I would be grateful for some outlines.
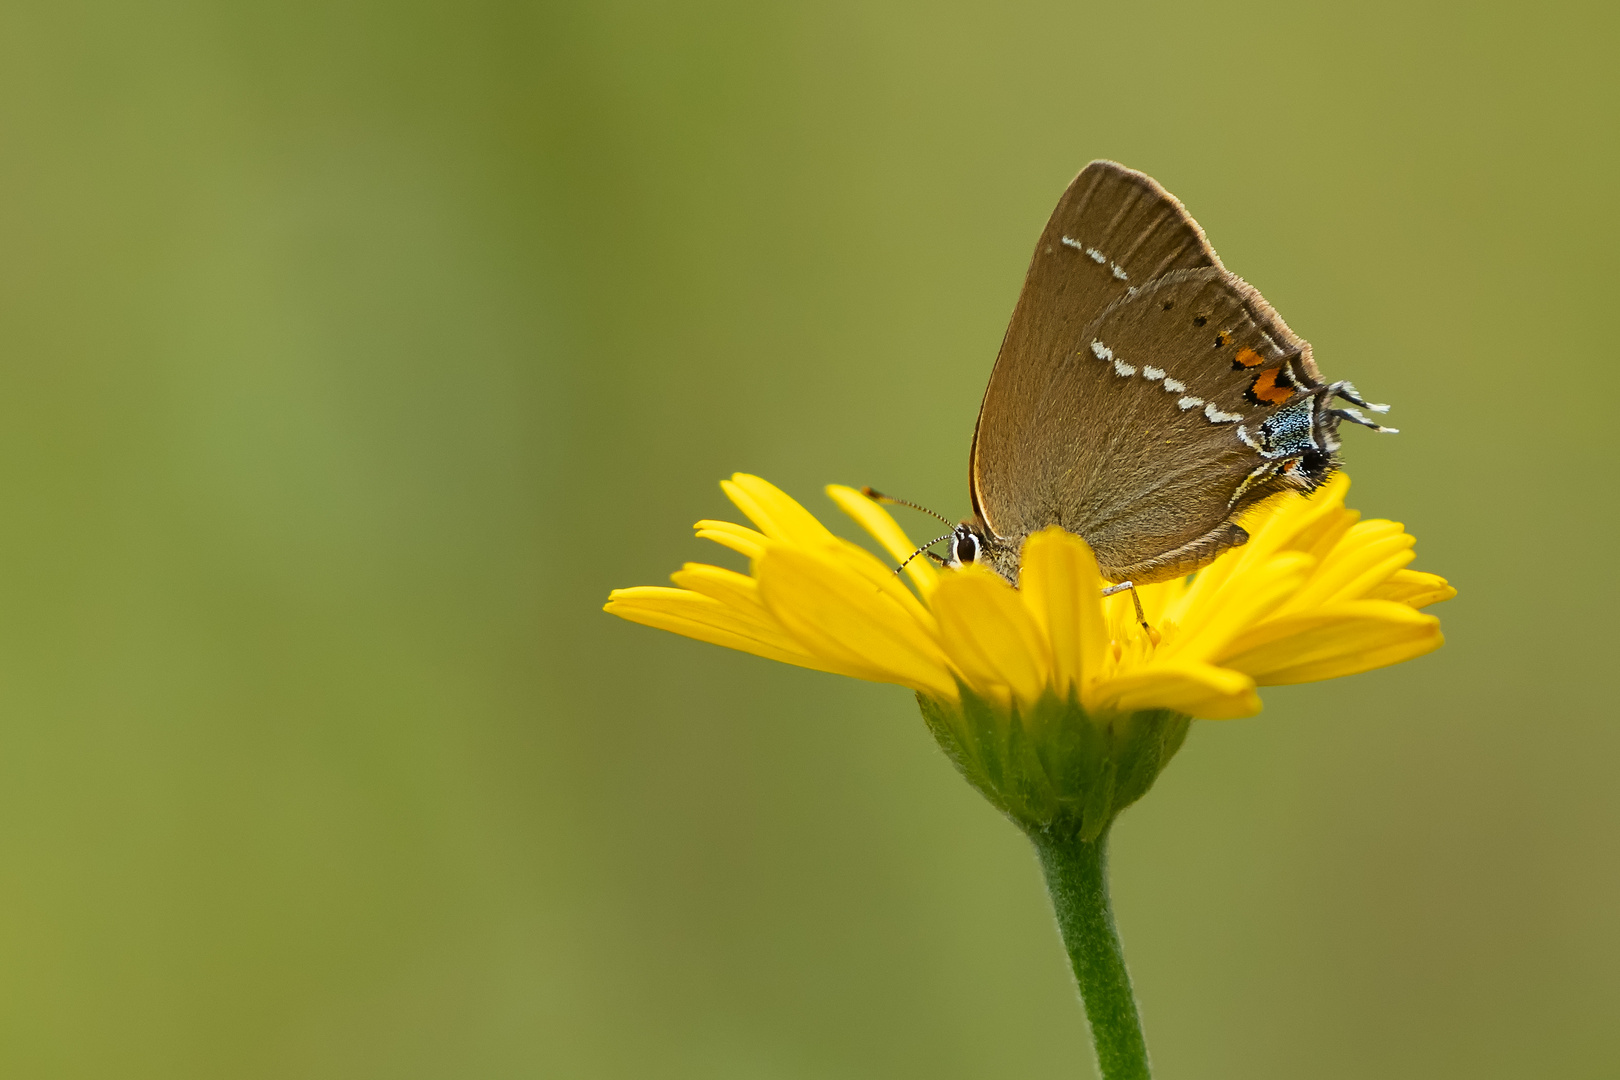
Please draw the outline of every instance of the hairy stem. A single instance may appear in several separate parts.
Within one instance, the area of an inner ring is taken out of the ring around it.
[[[1076,978],[1090,1026],[1099,1072],[1103,1080],[1149,1080],[1151,1074],[1145,1042],[1109,899],[1106,872],[1106,845],[1109,833],[1105,830],[1095,841],[1086,842],[1075,836],[1061,838],[1039,835],[1033,837],[1054,907],[1059,927]]]

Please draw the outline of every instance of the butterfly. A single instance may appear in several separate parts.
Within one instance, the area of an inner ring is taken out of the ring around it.
[[[980,561],[1016,585],[1022,542],[1033,532],[1055,524],[1086,539],[1108,581],[1148,584],[1193,572],[1249,538],[1237,520],[1251,507],[1285,491],[1311,493],[1339,467],[1339,423],[1345,420],[1390,433],[1359,410],[1388,411],[1364,400],[1350,382],[1324,380],[1305,340],[1296,335],[1256,289],[1224,267],[1200,227],[1177,199],[1147,175],[1101,159],[1086,166],[1065,191],[1041,236],[985,392],[970,452],[970,491],[974,514],[951,532],[946,566]]]

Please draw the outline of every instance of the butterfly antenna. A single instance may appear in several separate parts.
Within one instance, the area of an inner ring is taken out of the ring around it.
[[[955,523],[938,513],[913,502],[883,494],[868,486],[861,488],[862,494],[868,498],[881,504],[898,505],[905,506],[929,515],[954,529]]]
[[[947,533],[920,547],[905,559],[894,571],[895,575],[899,575],[911,561],[921,554],[927,552],[936,544],[951,537],[954,533],[954,527],[952,533]]]

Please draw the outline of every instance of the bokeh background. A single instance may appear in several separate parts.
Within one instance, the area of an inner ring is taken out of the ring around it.
[[[1398,438],[1348,430],[1354,506],[1408,523],[1424,568],[1454,579],[1444,651],[1399,669],[1270,693],[1260,718],[1199,725],[1157,788],[1115,830],[1116,904],[1161,1077],[1614,1077],[1620,1063],[1620,734],[1614,702],[1616,8],[1612,5],[1288,4],[589,3],[11,0],[0,16],[0,1072],[15,1077],[842,1079],[1088,1076],[1086,1038],[1031,853],[932,747],[907,692],[786,668],[617,621],[598,610],[607,592],[722,553],[690,537],[694,519],[730,515],[715,482],[735,469],[762,473],[824,514],[823,483],[871,483],[960,515],[973,416],[1036,235],[1070,176],[1101,155],[1150,171],[1188,203],[1230,266],[1261,287],[1332,372],[1395,404]]]

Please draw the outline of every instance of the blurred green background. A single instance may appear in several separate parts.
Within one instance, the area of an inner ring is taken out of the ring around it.
[[[824,482],[871,483],[961,515],[973,417],[1036,235],[1070,176],[1101,155],[1150,171],[1186,201],[1230,266],[1263,289],[1331,372],[1396,405],[1397,439],[1347,431],[1356,507],[1406,522],[1420,540],[1418,566],[1453,578],[1445,650],[1406,667],[1268,694],[1263,717],[1198,726],[1155,792],[1115,830],[1116,903],[1161,1078],[1620,1075],[1620,730],[1607,683],[1613,664],[1616,78],[1613,5],[1145,5],[305,3],[65,0],[0,5],[0,1074],[19,1077],[962,1078],[1088,1075],[1084,1029],[1031,853],[933,748],[907,692],[774,665],[617,621],[598,610],[607,592],[722,553],[690,536],[691,521],[732,514],[715,482],[738,468],[764,475],[828,516]]]

